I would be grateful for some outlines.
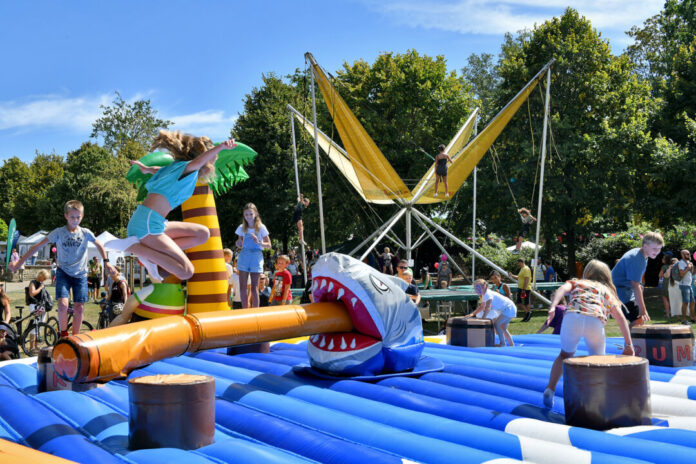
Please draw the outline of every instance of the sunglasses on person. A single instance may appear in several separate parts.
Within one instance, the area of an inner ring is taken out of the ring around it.
[[[397,266],[398,269],[407,269],[407,266]]]

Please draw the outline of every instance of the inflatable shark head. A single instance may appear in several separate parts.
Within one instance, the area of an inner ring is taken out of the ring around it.
[[[421,318],[416,306],[405,292],[407,285],[402,279],[383,274],[371,267],[351,257],[336,253],[328,253],[319,258],[313,269],[313,294],[315,302],[343,301],[353,323],[354,331],[347,333],[318,334],[311,337],[308,345],[308,353],[312,367],[333,375],[346,376],[359,376],[406,371],[414,368],[420,358],[424,344]]]

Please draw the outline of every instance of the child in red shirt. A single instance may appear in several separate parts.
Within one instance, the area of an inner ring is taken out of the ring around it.
[[[292,274],[286,269],[291,259],[286,255],[281,255],[277,257],[275,265],[276,270],[273,281],[273,288],[270,300],[269,301],[269,306],[290,304],[292,300],[291,292]]]

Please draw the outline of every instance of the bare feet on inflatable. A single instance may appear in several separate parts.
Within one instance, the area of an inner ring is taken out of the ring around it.
[[[549,408],[549,409],[553,407],[554,403],[554,391],[547,387],[544,392],[543,395],[543,403],[545,407]]]

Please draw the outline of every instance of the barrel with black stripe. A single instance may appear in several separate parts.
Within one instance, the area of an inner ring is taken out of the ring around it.
[[[630,328],[636,356],[647,358],[651,365],[674,367],[685,367],[694,365],[694,335],[691,327],[686,325],[673,325],[641,325]]]
[[[482,319],[459,317],[453,317],[448,319],[446,326],[446,339],[448,345],[471,347],[490,347],[495,345],[495,336],[492,321],[488,319]]]
[[[194,275],[187,282],[187,313],[205,312],[230,309],[227,299],[227,273],[223,256],[220,229],[214,198],[210,186],[199,181],[192,196],[182,204],[182,213],[184,222],[197,223],[209,228],[210,234],[209,240],[198,246],[185,250],[195,269]]]

